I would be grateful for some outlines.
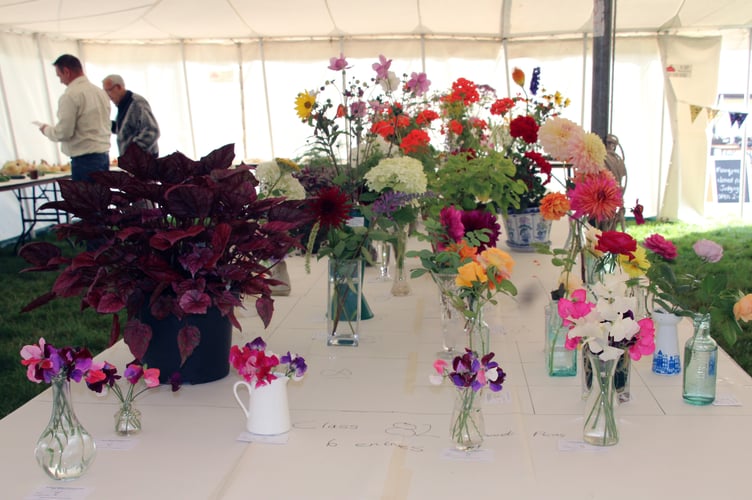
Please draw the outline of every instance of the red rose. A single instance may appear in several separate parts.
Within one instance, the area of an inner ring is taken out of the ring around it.
[[[538,137],[538,125],[533,117],[525,115],[526,116],[518,116],[510,122],[510,135],[515,138],[522,137],[525,142],[529,144],[537,143]]]
[[[675,245],[671,242],[667,240],[662,236],[658,234],[652,234],[644,240],[644,247],[654,252],[663,258],[663,259],[671,261],[676,259],[677,255],[677,250]]]
[[[631,235],[618,231],[603,231],[598,237],[598,242],[595,248],[598,251],[629,256],[630,260],[634,257],[633,253],[637,248],[637,242]]]

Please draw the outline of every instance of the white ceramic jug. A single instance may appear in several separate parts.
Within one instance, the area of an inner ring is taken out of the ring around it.
[[[673,314],[662,312],[657,310],[651,315],[655,325],[655,349],[653,357],[652,371],[657,374],[666,375],[678,375],[681,371],[681,366],[677,326],[682,318]]]
[[[246,427],[248,432],[261,435],[275,435],[284,433],[289,431],[291,427],[287,395],[287,387],[288,377],[282,375],[270,383],[259,387],[244,381],[237,381],[233,387],[234,396],[247,418]],[[249,393],[247,407],[243,402],[238,392],[239,388],[245,386]]]

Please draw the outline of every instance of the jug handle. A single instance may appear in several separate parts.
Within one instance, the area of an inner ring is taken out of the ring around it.
[[[250,398],[251,390],[251,385],[246,382],[241,380],[236,382],[233,386],[233,390],[234,396],[247,418],[248,418],[249,414],[249,408],[246,407],[242,401],[238,393],[238,389],[240,386],[244,386],[247,388]]]

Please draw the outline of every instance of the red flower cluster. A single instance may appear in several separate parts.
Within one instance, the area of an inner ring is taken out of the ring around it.
[[[628,256],[630,260],[634,258],[633,252],[635,252],[637,248],[637,241],[629,234],[618,231],[604,231],[598,235],[598,242],[594,249],[598,251],[624,255]]]
[[[515,100],[507,97],[507,98],[498,99],[491,105],[490,110],[491,115],[497,115],[501,116],[505,114],[514,108],[515,104]]]
[[[452,92],[442,98],[448,102],[453,102],[462,101],[465,106],[466,106],[479,101],[480,97],[475,83],[464,78],[458,78],[452,85]]]
[[[400,144],[400,149],[407,155],[425,150],[426,150],[430,140],[428,133],[424,130],[420,129],[414,129],[406,135]]]
[[[510,122],[510,135],[515,138],[521,137],[527,144],[533,144],[537,142],[538,138],[538,131],[539,127],[536,121],[532,116],[526,115],[519,115]]]

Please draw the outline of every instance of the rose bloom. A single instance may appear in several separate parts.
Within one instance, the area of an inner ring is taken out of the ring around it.
[[[540,209],[542,217],[546,220],[560,220],[565,215],[566,215],[570,208],[570,203],[568,199],[564,194],[556,192],[550,192],[541,201]]]
[[[677,255],[677,250],[675,245],[671,242],[667,240],[662,236],[658,234],[652,234],[644,240],[644,247],[652,251],[662,257],[663,259],[671,261],[676,259]]]
[[[723,255],[723,247],[715,242],[707,239],[700,239],[693,245],[693,249],[700,258],[708,262],[713,263],[720,261]]]
[[[736,302],[733,308],[733,312],[736,320],[742,320],[746,322],[752,321],[752,294],[747,294]]]
[[[491,266],[495,269],[497,281],[506,280],[510,279],[515,263],[511,255],[495,247],[489,247],[480,254],[479,259],[486,269]]]
[[[484,268],[477,261],[473,261],[458,267],[458,274],[455,281],[456,285],[460,287],[472,288],[474,282],[484,283],[488,281],[488,277]]]
[[[616,254],[626,255],[634,259],[634,253],[637,249],[637,242],[631,235],[618,231],[603,231],[598,238],[598,243],[595,248],[596,250]]]

